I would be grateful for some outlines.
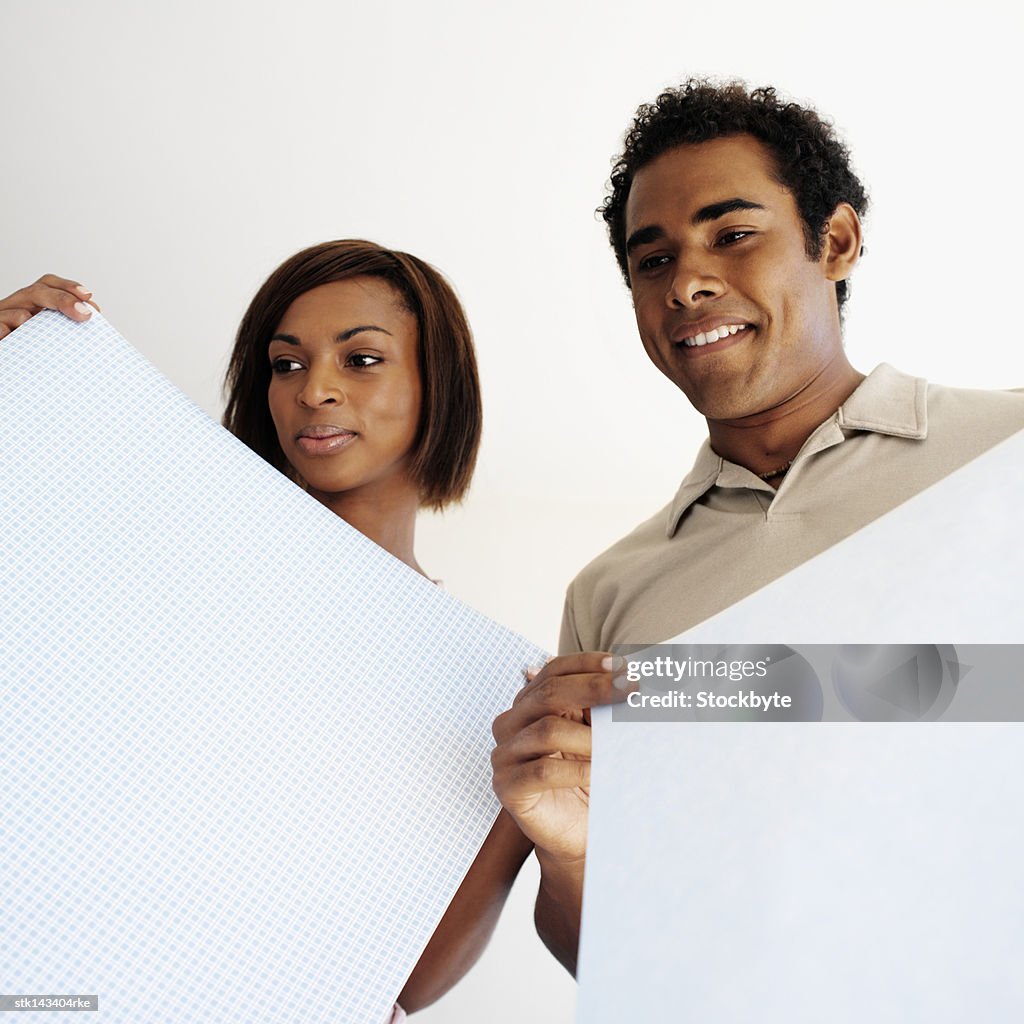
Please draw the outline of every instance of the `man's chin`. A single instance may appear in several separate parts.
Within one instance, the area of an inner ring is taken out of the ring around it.
[[[710,422],[730,423],[743,420],[756,415],[763,410],[759,404],[752,401],[749,394],[737,389],[738,393],[732,393],[730,389],[717,387],[694,392],[682,389],[690,403],[698,413]]]

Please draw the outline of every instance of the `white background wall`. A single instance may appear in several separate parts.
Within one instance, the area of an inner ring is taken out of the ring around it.
[[[221,379],[237,321],[256,287],[281,258],[328,237],[365,237],[424,256],[455,282],[475,330],[485,391],[486,435],[475,486],[464,508],[421,521],[420,561],[468,603],[553,648],[565,583],[588,559],[669,499],[703,434],[703,422],[644,357],[603,226],[593,213],[634,106],[691,73],[742,77],[754,84],[773,83],[833,116],[873,197],[865,259],[855,279],[845,332],[852,362],[865,372],[882,360],[933,379],[968,386],[1024,386],[1024,345],[1018,323],[1018,19],[1003,2],[830,4],[800,0],[621,4],[534,0],[502,8],[465,2],[287,3],[181,0],[176,5],[5,1],[0,9],[0,240],[0,295],[53,271],[91,286],[111,321],[196,402],[219,417]],[[529,870],[483,962],[448,998],[416,1019],[429,1022],[569,1021],[575,988],[533,936]],[[73,432],[75,396],[61,394],[45,414]]]

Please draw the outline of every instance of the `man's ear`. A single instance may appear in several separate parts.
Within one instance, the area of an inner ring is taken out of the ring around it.
[[[847,203],[841,203],[836,207],[828,223],[825,235],[822,258],[824,262],[827,279],[833,281],[846,280],[851,274],[862,252],[862,230],[860,220],[855,210]]]

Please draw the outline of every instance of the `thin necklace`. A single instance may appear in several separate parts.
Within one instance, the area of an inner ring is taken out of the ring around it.
[[[763,480],[768,481],[773,478],[784,475],[793,464],[795,460],[791,460],[782,466],[766,473],[762,473],[756,474]]]

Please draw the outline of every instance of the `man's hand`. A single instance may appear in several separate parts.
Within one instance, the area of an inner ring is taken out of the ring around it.
[[[92,313],[92,308],[100,309],[92,299],[92,292],[76,282],[48,274],[43,276],[34,283],[13,293],[0,301],[0,339],[25,323],[30,317],[47,308],[60,311],[73,320],[80,322],[88,320]]]
[[[494,790],[525,836],[534,842],[543,877],[535,916],[539,933],[552,952],[569,970],[574,972],[586,846],[589,797],[591,746],[590,707],[624,701],[632,685],[626,682],[623,659],[597,651],[554,658],[535,674],[528,674],[528,682],[515,699],[513,706],[494,721],[493,731],[497,745],[492,753]]]
[[[528,674],[528,683],[515,698],[512,708],[498,717],[492,726],[497,746],[492,753],[495,792],[524,833],[541,850],[561,860],[582,860],[585,855],[591,748],[590,707],[625,700],[625,677],[613,675],[620,662],[608,654],[590,652],[555,658],[535,674]]]

